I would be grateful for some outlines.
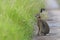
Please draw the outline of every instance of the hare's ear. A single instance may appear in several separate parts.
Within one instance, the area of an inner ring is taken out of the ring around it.
[[[44,10],[45,12],[45,8],[41,8],[40,12],[41,14]]]

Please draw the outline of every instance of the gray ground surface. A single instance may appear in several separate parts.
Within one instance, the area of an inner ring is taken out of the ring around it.
[[[56,28],[58,27],[52,27],[54,28],[50,28],[50,33],[45,36],[36,36],[32,39],[35,40],[60,40],[60,27]]]

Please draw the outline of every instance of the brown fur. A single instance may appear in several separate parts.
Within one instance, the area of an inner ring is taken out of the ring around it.
[[[37,19],[37,25],[39,29],[38,31],[38,35],[45,35],[49,33],[49,27],[46,21],[42,20],[40,16],[38,16]]]

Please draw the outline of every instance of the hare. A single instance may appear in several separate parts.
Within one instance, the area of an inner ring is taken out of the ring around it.
[[[37,25],[39,29],[38,31],[38,35],[42,35],[43,36],[49,33],[50,30],[48,25],[47,22],[41,19],[40,14],[39,14],[35,17],[37,17]],[[41,11],[39,12],[42,12],[42,8]],[[44,9],[43,8],[43,10],[44,10]]]

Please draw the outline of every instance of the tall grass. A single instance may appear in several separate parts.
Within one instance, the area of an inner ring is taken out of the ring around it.
[[[44,7],[44,5],[43,0],[0,0],[0,40],[31,40],[31,37],[33,33],[33,25],[35,20],[34,16],[38,11],[39,13],[40,8]]]

